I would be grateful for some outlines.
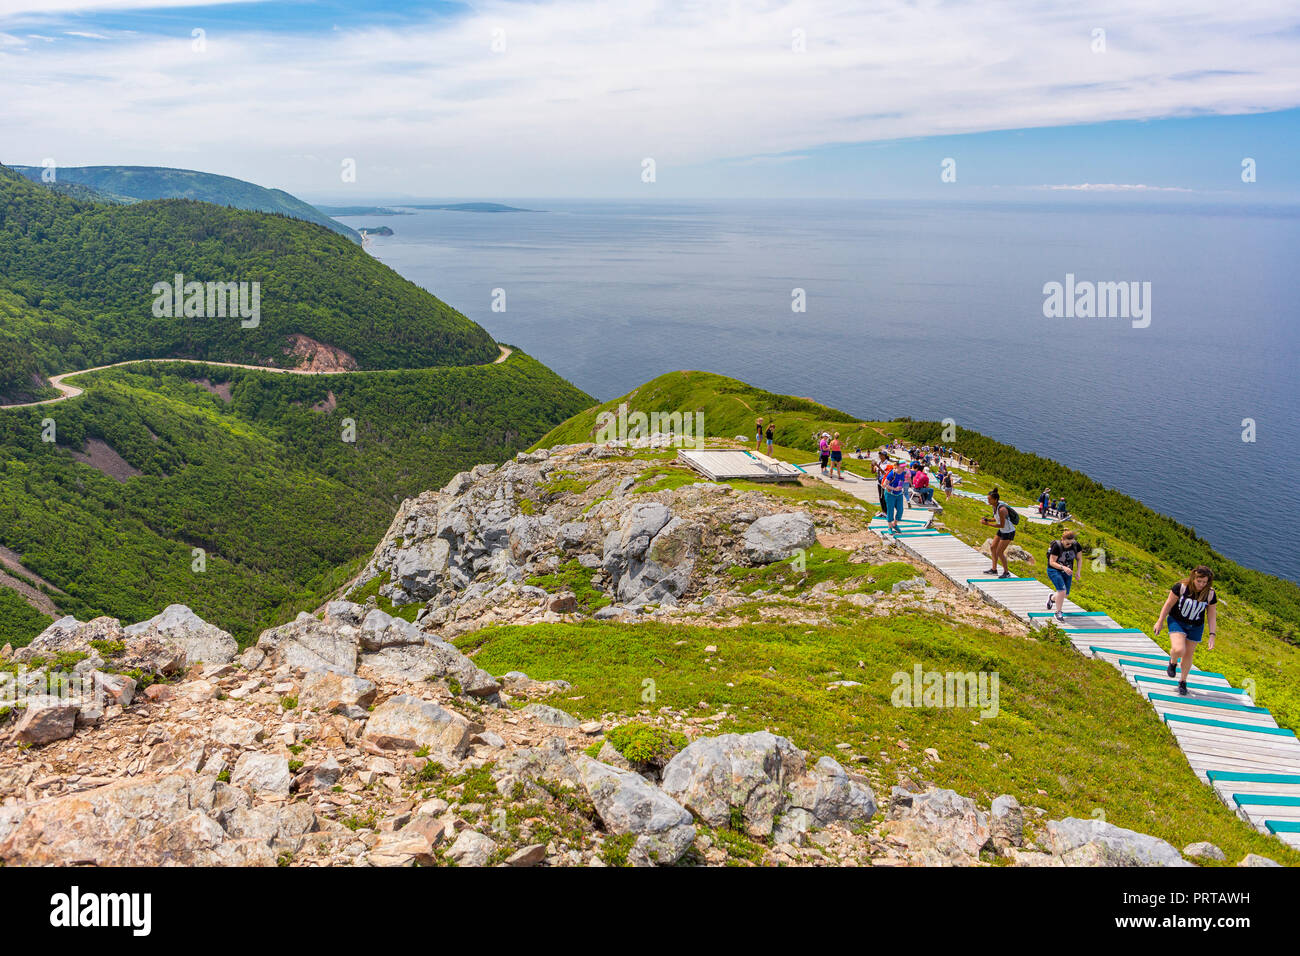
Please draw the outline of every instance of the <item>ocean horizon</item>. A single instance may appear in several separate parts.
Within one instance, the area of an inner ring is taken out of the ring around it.
[[[922,200],[680,200],[656,202],[535,199],[507,200],[531,211],[503,213],[421,211],[412,215],[339,217],[351,227],[388,225],[396,234],[369,242],[371,254],[479,323],[499,340],[519,346],[602,401],[666,372],[690,368],[732,376],[768,390],[808,397],[866,419],[945,419],[1079,470],[1192,527],[1224,555],[1246,566],[1300,581],[1298,521],[1270,493],[1297,464],[1300,430],[1288,396],[1299,339],[1292,259],[1300,243],[1300,207],[1181,202],[1070,199],[987,203]],[[1065,312],[1047,303],[1052,282],[1071,293]],[[1089,283],[1104,314],[1089,316],[1080,296]],[[791,309],[801,294],[805,311]]]

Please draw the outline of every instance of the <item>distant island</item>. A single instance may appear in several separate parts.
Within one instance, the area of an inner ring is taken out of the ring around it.
[[[478,202],[471,202],[467,203],[447,204],[421,204],[411,205],[407,208],[426,210],[454,211],[482,213],[525,212],[537,211],[495,203]]]
[[[340,206],[318,205],[314,207],[322,213],[329,216],[385,216],[414,215],[414,213],[388,207],[374,206]]]
[[[389,226],[383,226],[379,227],[359,227],[357,230],[366,236],[390,236],[394,235],[394,231]]]

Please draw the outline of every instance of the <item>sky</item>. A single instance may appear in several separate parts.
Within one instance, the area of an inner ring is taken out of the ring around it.
[[[1293,0],[1067,0],[1048,2],[989,0],[483,0],[437,3],[256,0],[216,4],[173,0],[0,0],[0,162],[33,165],[163,165],[222,173],[319,200],[548,197],[632,198],[777,197],[1036,199],[1148,198],[1152,201],[1300,202],[1300,4]]]

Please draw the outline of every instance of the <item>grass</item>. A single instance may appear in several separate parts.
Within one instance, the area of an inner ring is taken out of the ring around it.
[[[591,584],[595,569],[586,568],[575,559],[560,565],[554,573],[533,576],[527,579],[527,584],[541,588],[552,594],[567,590],[573,592],[577,600],[579,611],[586,614],[591,614],[603,607],[610,605],[612,601],[610,597]]]
[[[1178,847],[1200,840],[1215,842],[1234,862],[1250,851],[1298,865],[1300,856],[1236,818],[1196,779],[1170,733],[1107,663],[1084,659],[1064,644],[985,632],[931,615],[915,613],[860,620],[849,626],[822,628],[769,624],[720,629],[659,624],[577,623],[488,628],[457,640],[462,649],[478,648],[476,663],[495,672],[519,668],[542,679],[563,677],[574,685],[553,701],[580,718],[653,713],[662,707],[704,714],[726,709],[725,731],[769,730],[788,736],[814,758],[826,753],[868,775],[881,793],[905,775],[975,797],[986,806],[997,794],[1012,793],[1024,804],[1044,808],[1052,819],[1073,816],[1088,818],[1100,807],[1110,822],[1166,839]],[[895,673],[910,676],[916,663],[926,671],[997,673],[1000,711],[987,719],[971,708],[913,708],[892,706]],[[831,680],[857,680],[861,686],[827,690]],[[936,747],[943,762],[927,762],[922,752]],[[708,643],[719,646],[716,654],[702,653]]]
[[[741,593],[752,594],[758,590],[798,594],[826,582],[831,582],[845,592],[877,592],[890,589],[895,583],[921,576],[916,567],[907,562],[894,562],[878,565],[849,562],[850,551],[815,545],[805,553],[764,566],[753,568],[734,566],[727,569]]]

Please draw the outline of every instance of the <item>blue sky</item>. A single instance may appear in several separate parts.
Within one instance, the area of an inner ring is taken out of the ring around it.
[[[1155,201],[1300,202],[1300,6],[1292,1],[1071,0],[1067,2],[904,0],[618,0],[496,0],[415,4],[396,0],[196,3],[179,0],[0,0],[0,161],[14,163],[171,165],[218,172],[320,198],[445,197],[946,197],[982,199],[1141,197]],[[1254,159],[1256,182],[1242,182],[1242,161]],[[955,183],[940,180],[943,160],[954,160]],[[655,161],[655,182],[642,181],[646,159]]]

